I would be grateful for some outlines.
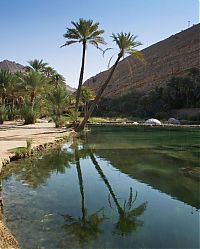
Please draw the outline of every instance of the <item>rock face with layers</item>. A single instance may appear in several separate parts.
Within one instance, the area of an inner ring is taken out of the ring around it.
[[[147,63],[144,64],[130,56],[126,58],[119,63],[110,83],[104,93],[104,96],[111,97],[120,96],[129,92],[132,90],[139,90],[148,92],[157,87],[164,86],[167,80],[174,76],[183,76],[187,74],[189,69],[194,68],[192,67],[200,68],[200,23],[190,28],[174,35],[147,48],[146,48],[141,51]],[[109,70],[100,73],[93,77],[87,80],[84,84],[90,87],[96,92],[101,84],[104,82],[108,74]]]

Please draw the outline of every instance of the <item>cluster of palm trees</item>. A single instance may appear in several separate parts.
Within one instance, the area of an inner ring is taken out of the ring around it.
[[[98,92],[95,95],[93,91],[87,87],[83,86],[83,82],[85,63],[86,50],[88,45],[92,45],[104,52],[106,52],[98,46],[107,44],[102,36],[105,30],[99,29],[99,22],[95,23],[91,20],[79,19],[78,22],[72,22],[72,28],[68,28],[64,36],[67,40],[61,47],[67,46],[76,43],[82,43],[82,60],[78,88],[75,95],[69,96],[65,88],[65,80],[62,75],[58,74],[55,70],[42,60],[37,60],[29,61],[29,65],[24,72],[19,72],[14,74],[6,70],[0,70],[0,123],[7,119],[11,120],[19,117],[24,119],[24,124],[30,124],[35,123],[37,117],[50,116],[52,117],[57,127],[63,126],[65,122],[63,114],[68,114],[72,118],[74,126],[78,131],[83,130],[86,124],[103,93],[110,81],[120,60],[128,53],[141,60],[143,59],[142,54],[135,49],[136,47],[142,44],[135,39],[138,38],[130,33],[122,33],[112,34],[112,38],[119,50],[116,61],[109,71],[108,78],[101,85]],[[84,117],[82,122],[77,122],[80,115],[81,106],[84,111]]]
[[[51,117],[55,123],[56,127],[62,127],[65,123],[65,118],[63,114],[67,114],[69,115],[75,103],[75,97],[66,90],[64,77],[42,60],[36,60],[29,61],[27,65],[22,72],[12,73],[7,70],[0,70],[0,122],[1,124],[6,120],[24,119],[24,124],[35,124],[37,117]],[[86,87],[83,86],[80,104],[86,111],[88,100],[94,98],[93,92]]]
[[[36,60],[29,61],[29,65],[21,72],[13,73],[7,70],[0,70],[0,123],[7,119],[12,120],[19,118],[23,118],[25,124],[30,124],[35,123],[37,117],[44,115],[48,115],[50,112],[50,107],[54,105],[54,102],[56,97],[54,96],[56,91],[60,91],[60,96],[62,99],[62,105],[66,99],[67,101],[67,93],[65,90],[64,77],[56,72],[55,70],[42,60]],[[51,112],[51,116],[57,115],[57,108],[55,112]],[[55,97],[48,99],[49,95]],[[56,108],[59,103],[57,101]],[[61,108],[65,108],[65,104],[64,106]]]

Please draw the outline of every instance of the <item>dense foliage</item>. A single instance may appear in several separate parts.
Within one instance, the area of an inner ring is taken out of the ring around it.
[[[188,108],[200,108],[200,70],[193,68],[189,72],[187,76],[183,77],[173,77],[166,83],[166,87],[161,87],[154,90],[148,93],[143,92],[134,90],[127,94],[119,97],[113,98],[102,98],[97,107],[94,113],[95,116],[106,116],[110,117],[115,116],[124,116],[146,118],[153,116],[159,118],[164,119],[168,117],[171,110],[175,109]]]
[[[29,65],[22,72],[12,73],[7,70],[0,70],[0,123],[6,120],[23,119],[25,124],[31,124],[35,123],[37,118],[48,117],[52,117],[55,122],[56,127],[62,126],[64,123],[62,115],[68,111],[69,111],[70,106],[73,98],[69,96],[65,88],[64,77],[58,73],[46,63],[41,60],[32,60],[34,61],[29,61]]]

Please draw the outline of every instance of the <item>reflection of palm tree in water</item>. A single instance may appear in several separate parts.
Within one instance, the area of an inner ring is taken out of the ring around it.
[[[67,232],[74,235],[78,238],[80,242],[84,242],[96,239],[101,232],[99,226],[105,219],[104,213],[102,208],[100,209],[96,212],[88,216],[87,215],[87,211],[85,208],[84,188],[82,174],[80,164],[80,160],[79,153],[77,145],[75,145],[74,150],[76,168],[78,176],[80,192],[81,194],[81,205],[82,217],[75,218],[67,214],[63,216],[65,220],[66,224],[65,222],[64,228]]]
[[[90,149],[89,150],[89,155],[97,171],[103,180],[109,191],[117,208],[119,215],[119,219],[117,223],[115,225],[115,232],[120,233],[122,236],[127,234],[137,229],[138,226],[142,226],[143,225],[143,221],[138,220],[137,217],[143,214],[143,213],[146,209],[147,202],[145,202],[133,209],[132,208],[132,207],[135,202],[137,198],[137,191],[134,200],[133,197],[132,188],[130,188],[130,193],[129,198],[127,204],[125,200],[123,207],[121,207],[108,180],[99,165],[94,155]]]

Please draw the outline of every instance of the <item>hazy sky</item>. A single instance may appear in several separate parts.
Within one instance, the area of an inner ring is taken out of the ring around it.
[[[78,82],[81,58],[81,45],[77,44],[62,48],[59,47],[66,42],[63,36],[67,27],[71,26],[71,21],[76,21],[80,18],[91,19],[100,22],[100,28],[105,30],[104,38],[108,43],[107,47],[114,47],[109,36],[113,32],[115,33],[123,31],[135,33],[143,44],[140,49],[164,39],[188,27],[188,20],[191,26],[199,22],[199,0],[0,0],[0,25],[1,29],[0,42],[0,60],[8,59],[26,65],[28,60],[36,59],[42,59],[47,62],[52,66],[60,73],[64,75],[68,84],[76,87]],[[96,49],[89,46],[87,52],[85,75],[84,80],[106,69],[109,58],[114,52],[114,50],[103,58],[101,53]]]

